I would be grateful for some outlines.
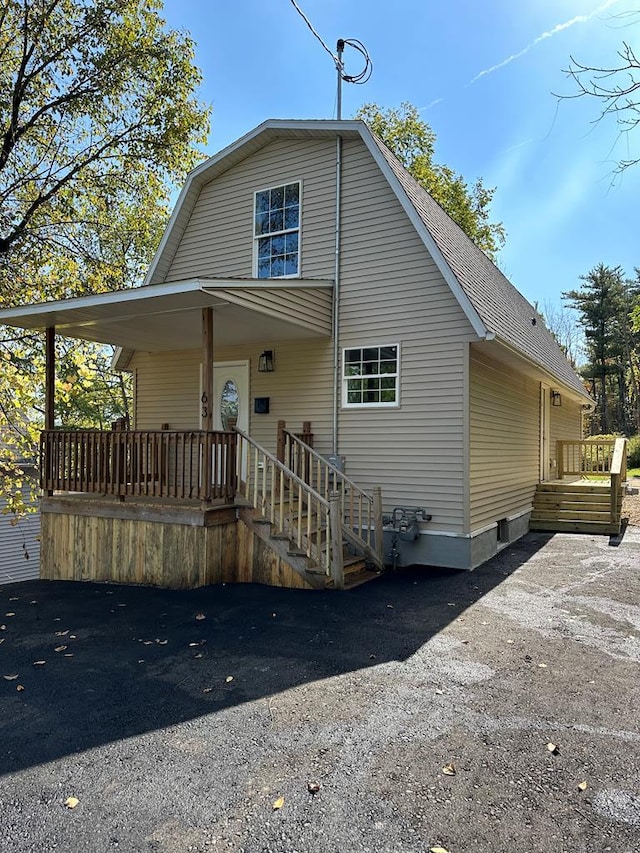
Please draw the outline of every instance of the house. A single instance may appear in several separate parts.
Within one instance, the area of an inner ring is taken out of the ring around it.
[[[29,512],[19,516],[12,512],[6,496],[0,494],[0,586],[26,580],[38,579],[39,575],[40,521],[37,504],[31,495],[37,484],[38,471],[33,459],[20,458],[18,462],[22,475],[22,482],[19,489]],[[0,440],[0,457],[7,446]]]
[[[350,575],[366,580],[368,567],[415,564],[472,569],[528,531],[537,487],[571,472],[582,452],[582,414],[592,401],[538,313],[410,175],[362,121],[267,121],[208,160],[189,175],[142,288],[0,311],[0,322],[46,331],[49,374],[53,371],[55,333],[118,345],[115,367],[133,373],[135,390],[134,428],[97,434],[54,430],[52,382],[49,387],[43,449],[43,576],[106,579],[190,586],[218,581],[256,580],[290,586],[343,586]],[[603,524],[615,523],[613,499],[607,490]],[[613,448],[601,450],[611,467]]]

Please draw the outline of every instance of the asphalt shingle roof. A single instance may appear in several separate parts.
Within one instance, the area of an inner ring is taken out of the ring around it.
[[[495,334],[497,338],[552,374],[561,382],[586,397],[584,385],[573,369],[540,315],[496,266],[473,242],[429,194],[406,170],[395,156],[372,131],[372,137],[408,199],[432,237],[449,267],[487,329]]]

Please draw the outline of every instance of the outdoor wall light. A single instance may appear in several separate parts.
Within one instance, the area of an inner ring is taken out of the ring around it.
[[[273,350],[265,350],[260,354],[258,361],[258,372],[268,373],[274,371]]]
[[[551,400],[552,406],[559,407],[562,405],[562,400],[560,392],[553,390],[551,392]]]

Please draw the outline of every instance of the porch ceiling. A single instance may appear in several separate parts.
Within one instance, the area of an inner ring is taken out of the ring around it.
[[[224,345],[331,336],[332,282],[312,280],[278,280],[200,279],[168,283],[10,309],[0,310],[0,324],[33,330],[55,327],[57,333],[73,338],[115,345],[130,350],[154,351],[195,348],[200,346],[202,330],[201,309],[208,306],[214,308],[214,345]]]

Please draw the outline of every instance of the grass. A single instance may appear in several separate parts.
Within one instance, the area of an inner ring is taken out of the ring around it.
[[[636,477],[640,478],[640,467],[636,467],[638,468],[629,468],[627,472],[627,476],[632,477]]]

